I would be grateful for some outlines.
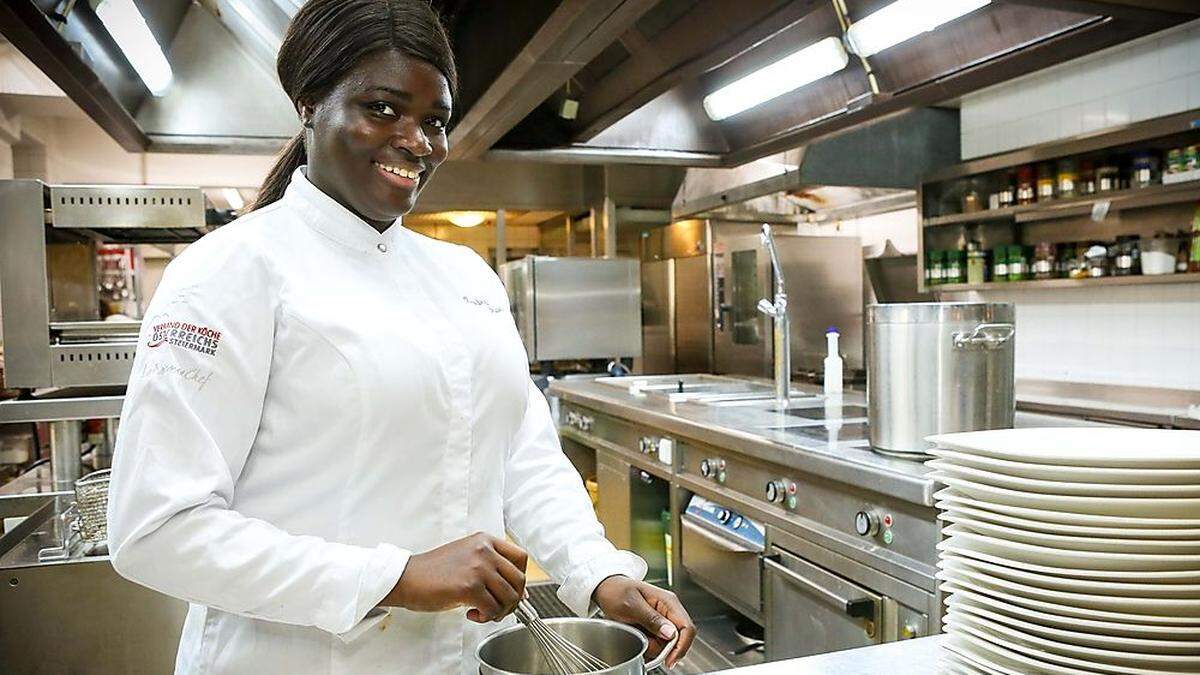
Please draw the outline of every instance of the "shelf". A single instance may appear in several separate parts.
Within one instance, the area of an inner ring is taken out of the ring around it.
[[[957,224],[1013,219],[1017,222],[1028,222],[1089,215],[1095,204],[1106,201],[1110,202],[1110,212],[1115,211],[1194,201],[1200,201],[1200,180],[1121,190],[1079,197],[970,213],[956,214],[928,218],[923,221],[925,228]]]
[[[1010,289],[1040,289],[1138,285],[1150,285],[1200,282],[1200,273],[1186,273],[1184,274],[1116,276],[1082,279],[1058,278],[1053,279],[1001,282],[989,282],[981,284],[944,284],[931,286],[927,289],[933,292],[980,291]]]

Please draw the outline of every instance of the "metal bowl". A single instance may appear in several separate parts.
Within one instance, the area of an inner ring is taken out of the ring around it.
[[[649,642],[640,631],[624,624],[604,619],[570,618],[553,618],[544,620],[546,624],[568,640],[613,666],[597,673],[608,675],[642,675],[662,665],[674,644],[674,638],[655,659],[645,663],[643,657]],[[541,654],[532,636],[524,626],[518,625],[492,633],[479,644],[476,653],[481,675],[552,675],[554,672]]]

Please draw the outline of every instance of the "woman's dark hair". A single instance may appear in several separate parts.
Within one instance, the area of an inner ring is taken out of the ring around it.
[[[277,57],[277,72],[284,91],[292,102],[302,101],[310,103],[321,100],[365,55],[381,50],[395,50],[427,62],[439,70],[447,78],[452,96],[457,95],[457,74],[448,37],[438,16],[426,0],[310,0],[304,4],[291,21]],[[281,199],[295,169],[307,162],[303,128],[287,145],[264,181],[252,211]]]

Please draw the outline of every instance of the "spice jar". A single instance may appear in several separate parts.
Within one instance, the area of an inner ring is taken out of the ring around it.
[[[1079,167],[1078,194],[1086,196],[1096,192],[1096,181],[1094,164],[1092,160],[1088,159],[1083,159],[1080,163]]]
[[[1143,151],[1135,155],[1133,159],[1131,177],[1131,187],[1142,188],[1159,183],[1161,179],[1159,172],[1159,156],[1151,151]]]
[[[1036,202],[1036,188],[1034,175],[1034,169],[1032,165],[1021,166],[1017,171],[1016,203],[1019,205],[1031,204]]]
[[[1076,279],[1085,279],[1089,277],[1089,267],[1086,253],[1091,245],[1084,243],[1077,243],[1074,246],[1070,264],[1069,278]]]
[[[929,285],[939,285],[943,283],[944,270],[943,261],[943,252],[939,250],[935,250],[928,253],[928,259],[927,270],[929,274]]]
[[[1019,281],[1029,279],[1029,264],[1026,247],[1019,245],[1012,245],[1008,247],[1008,277],[1009,281]]]
[[[976,241],[970,241],[967,246],[967,263],[966,282],[973,285],[977,284],[981,284],[986,281],[988,265],[987,264],[987,254]]]
[[[1135,235],[1118,236],[1114,251],[1112,271],[1115,276],[1127,276],[1141,273],[1140,264],[1140,237]]]
[[[1035,279],[1048,279],[1055,278],[1057,271],[1057,261],[1055,257],[1055,245],[1049,242],[1039,242],[1035,247],[1034,257],[1032,266],[1033,270],[1033,275]]]
[[[944,283],[953,284],[963,283],[965,277],[964,262],[965,252],[961,250],[950,250],[945,252],[946,259],[944,273]]]
[[[1187,172],[1187,166],[1183,148],[1173,148],[1168,151],[1167,158],[1167,173],[1172,174]]]
[[[1189,145],[1184,150],[1184,156],[1185,170],[1189,171],[1193,170],[1200,169],[1200,146],[1196,145]]]
[[[1059,160],[1057,164],[1057,193],[1060,198],[1065,198],[1077,196],[1078,171],[1076,161],[1071,158],[1065,158]]]
[[[1075,247],[1075,243],[1061,243],[1054,246],[1055,252],[1055,276],[1059,278],[1069,278]]]
[[[1008,282],[1008,246],[998,246],[993,250],[992,259],[992,282]]]
[[[983,207],[979,193],[973,182],[967,186],[963,194],[962,201],[962,213],[975,213],[981,211]]]
[[[1037,192],[1037,201],[1042,202],[1054,199],[1056,195],[1056,181],[1054,165],[1047,162],[1038,165],[1036,186]]]
[[[1096,174],[1097,192],[1106,192],[1120,189],[1120,168],[1114,159],[1111,158],[1101,163],[1096,169]]]
[[[1093,278],[1103,277],[1109,275],[1109,254],[1108,247],[1099,243],[1094,243],[1088,248],[1084,254],[1087,262],[1087,276]]]
[[[1005,172],[999,189],[996,195],[998,198],[999,208],[1003,208],[1010,207],[1016,204],[1016,188],[1017,180],[1015,171],[1010,170]]]

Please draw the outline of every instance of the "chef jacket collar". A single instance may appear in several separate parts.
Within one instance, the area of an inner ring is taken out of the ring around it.
[[[381,233],[310,182],[305,175],[306,165],[296,169],[285,192],[284,199],[295,206],[306,224],[331,239],[359,251],[370,252],[388,252],[402,235],[402,218],[398,218],[385,231]]]

